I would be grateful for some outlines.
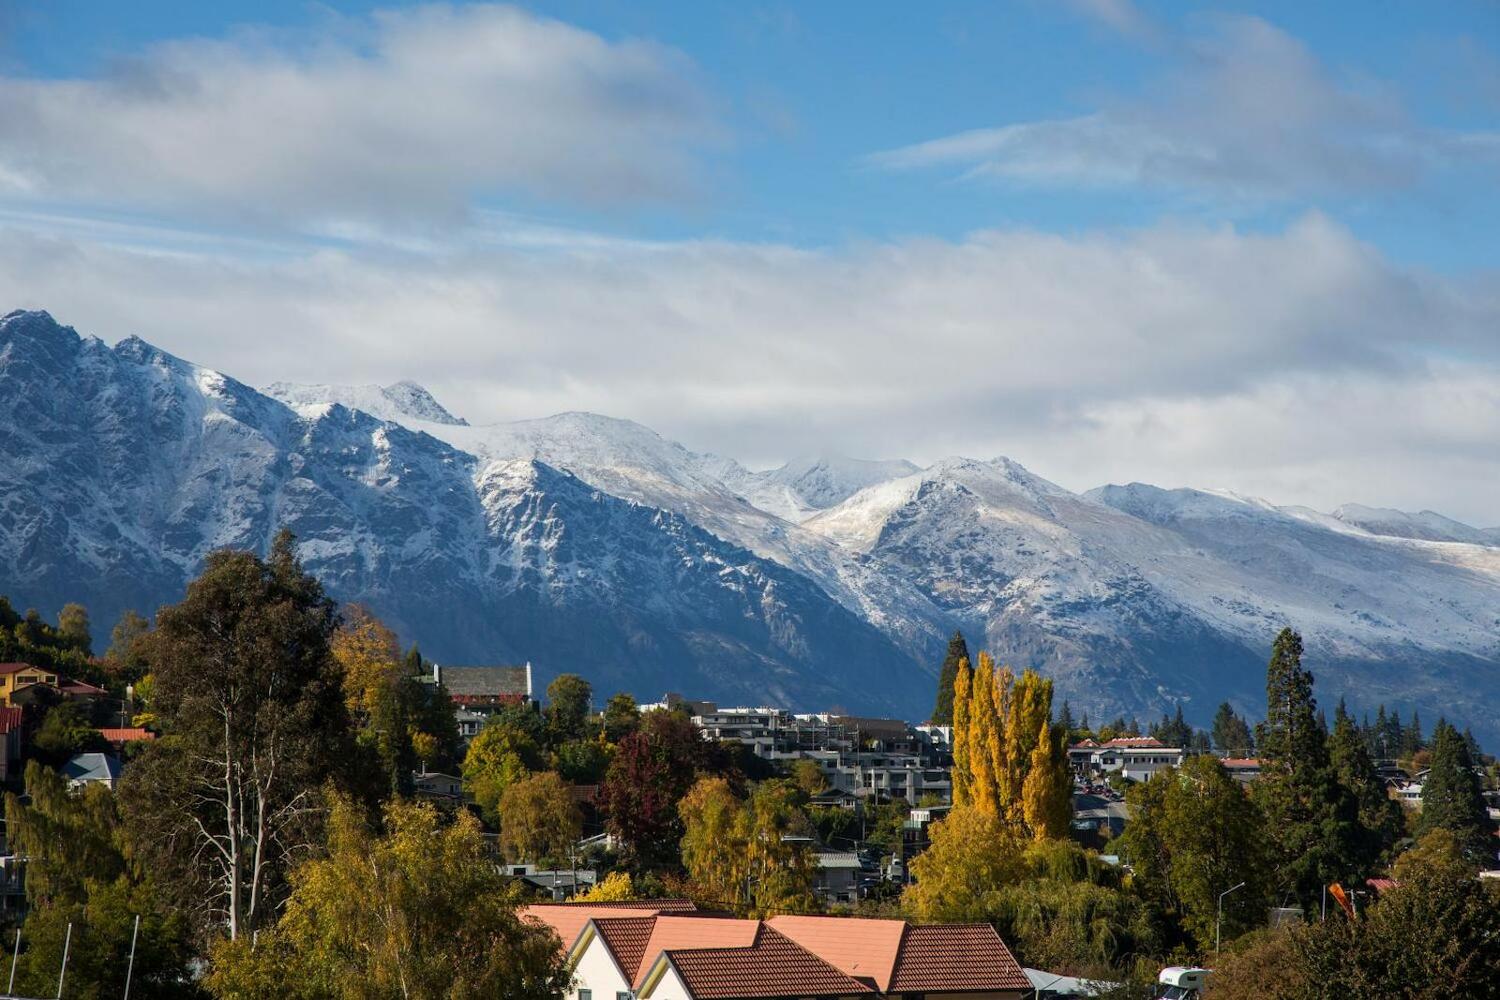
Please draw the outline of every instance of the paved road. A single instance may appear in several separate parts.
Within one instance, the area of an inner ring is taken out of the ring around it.
[[[1130,817],[1124,801],[1116,801],[1099,796],[1075,792],[1073,799],[1075,818],[1080,819],[1106,817],[1115,821],[1117,825]]]

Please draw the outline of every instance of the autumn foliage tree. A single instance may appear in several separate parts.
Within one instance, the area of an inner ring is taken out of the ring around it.
[[[540,863],[565,861],[580,833],[580,815],[567,786],[555,772],[545,771],[518,779],[504,791],[499,802],[500,829],[499,846],[507,860]]]
[[[687,717],[666,710],[645,713],[637,730],[621,739],[600,789],[599,801],[607,814],[608,829],[618,837],[636,862],[647,865],[672,862],[684,831],[677,806],[709,761],[709,751],[697,728]]]

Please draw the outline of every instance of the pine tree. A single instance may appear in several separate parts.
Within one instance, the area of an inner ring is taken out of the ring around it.
[[[1261,776],[1253,790],[1267,820],[1267,831],[1285,888],[1296,894],[1306,908],[1314,904],[1324,884],[1350,876],[1358,867],[1356,804],[1346,789],[1339,783],[1330,762],[1326,738],[1317,723],[1312,674],[1301,665],[1302,639],[1289,627],[1277,635],[1267,673],[1267,714],[1260,741]]]
[[[936,701],[931,720],[934,725],[952,725],[954,721],[954,702],[955,686],[960,664],[970,662],[970,655],[966,641],[960,631],[955,631],[948,644],[946,656],[940,671]]]
[[[1232,707],[1227,701],[1219,706],[1214,719],[1211,732],[1213,745],[1220,753],[1231,756],[1250,756],[1254,749],[1252,736],[1248,724],[1241,718],[1236,715]]]
[[[1403,756],[1411,756],[1425,747],[1425,740],[1418,712],[1414,708],[1411,724],[1402,731],[1402,742],[1401,747]]]
[[[1463,737],[1451,726],[1440,719],[1433,737],[1431,766],[1422,791],[1422,805],[1416,830],[1419,837],[1437,829],[1449,830],[1457,839],[1466,856],[1475,861],[1494,861],[1492,830],[1478,780]]]
[[[1402,835],[1404,824],[1400,806],[1389,797],[1361,736],[1341,701],[1335,713],[1335,722],[1329,742],[1331,762],[1339,781],[1356,802],[1361,837],[1359,857],[1363,864],[1362,875],[1373,871],[1378,861],[1388,854]]]
[[[1065,699],[1059,712],[1057,721],[1069,738],[1076,727],[1075,726],[1070,707],[1069,702]]]

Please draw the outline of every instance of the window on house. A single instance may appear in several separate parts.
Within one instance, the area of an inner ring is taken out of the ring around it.
[[[616,1000],[633,1000],[633,994],[628,991],[622,991],[620,992],[616,992],[615,996]]]
[[[589,989],[578,989],[577,994],[578,1000],[592,1000],[592,991]]]

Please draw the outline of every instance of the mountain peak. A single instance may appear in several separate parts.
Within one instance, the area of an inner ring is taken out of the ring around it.
[[[362,411],[380,420],[402,424],[422,423],[459,427],[469,426],[467,421],[454,415],[439,403],[430,391],[414,381],[402,380],[387,386],[368,384],[361,385],[273,383],[261,391],[300,411],[329,404],[339,404],[349,409]]]

